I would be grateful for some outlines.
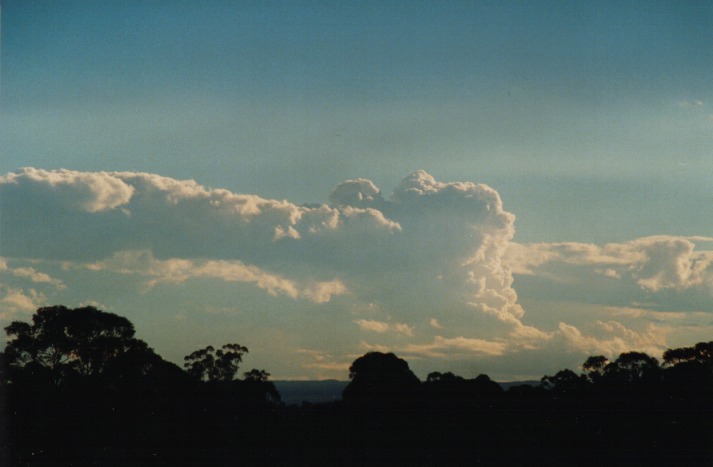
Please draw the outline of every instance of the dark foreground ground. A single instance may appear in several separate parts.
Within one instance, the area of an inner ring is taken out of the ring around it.
[[[713,341],[664,351],[662,366],[655,357],[636,351],[622,353],[612,362],[602,355],[589,357],[582,365],[583,374],[564,369],[534,385],[512,386],[506,390],[483,374],[469,380],[451,373],[434,372],[421,382],[404,361],[392,353],[369,352],[355,360],[349,368],[350,383],[343,388],[341,400],[316,404],[286,405],[266,371],[254,369],[240,375],[238,369],[247,348],[233,343],[198,350],[185,357],[184,369],[164,360],[144,342],[134,338],[133,325],[124,318],[89,307],[74,309],[59,306],[39,308],[31,323],[16,321],[4,329],[10,338],[4,352],[0,353],[0,466],[242,466],[247,465],[346,466],[404,465],[409,466],[497,465],[514,466],[713,466]]]
[[[74,392],[23,391],[22,395],[9,391],[3,420],[5,431],[2,465],[138,466],[143,465],[571,465],[713,465],[713,414],[710,393],[692,391],[688,388],[610,390],[600,393],[589,389],[577,394],[557,394],[528,387],[490,394],[435,394],[424,391],[367,401],[363,400],[287,407],[283,405],[248,400],[221,388],[200,388],[189,394],[145,392],[121,393],[81,389]]]

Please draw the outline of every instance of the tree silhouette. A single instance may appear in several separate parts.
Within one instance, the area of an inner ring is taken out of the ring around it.
[[[426,383],[443,383],[464,382],[465,380],[463,377],[456,375],[451,372],[442,373],[438,372],[432,372],[427,375]]]
[[[603,376],[606,369],[610,362],[605,356],[600,355],[596,356],[591,356],[583,363],[582,367],[586,374],[590,382],[594,383],[598,383]]]
[[[664,363],[668,365],[674,365],[682,363],[693,362],[704,364],[709,364],[713,362],[713,341],[697,343],[694,347],[686,347],[674,349],[669,349],[663,353],[663,357]]]
[[[468,398],[469,382],[462,377],[449,372],[442,373],[440,372],[433,372],[428,374],[426,380],[423,384],[423,394],[429,398],[429,404],[446,405],[460,405],[462,401]]]
[[[6,332],[10,338],[6,350],[7,362],[12,374],[16,375],[22,371],[36,375],[45,375],[51,379],[53,383],[59,384],[74,376],[89,377],[101,375],[110,363],[138,343],[133,337],[135,332],[132,324],[125,318],[90,307],[72,309],[62,306],[40,307],[32,317],[32,324],[16,321],[5,328]]]
[[[471,380],[468,380],[468,385],[471,393],[477,396],[497,396],[504,392],[500,385],[492,380],[488,375],[482,374]]]
[[[244,378],[240,385],[244,393],[257,402],[268,403],[277,403],[281,402],[281,397],[274,384],[269,380],[270,374],[264,370],[253,369],[244,373]]]
[[[216,350],[213,346],[209,346],[203,349],[195,351],[184,358],[185,361],[184,366],[190,376],[201,381],[220,382],[228,382],[234,380],[238,372],[239,365],[242,361],[242,356],[249,351],[247,348],[238,344],[225,344],[221,348]]]
[[[350,367],[349,372],[350,382],[343,391],[343,399],[350,401],[382,401],[402,399],[409,396],[415,389],[419,387],[420,381],[410,369],[407,362],[392,353],[369,352],[354,361]]]
[[[666,367],[664,378],[668,386],[675,388],[679,398],[685,398],[685,395],[691,396],[696,393],[704,400],[713,401],[710,395],[713,385],[713,341],[698,343],[694,346],[666,350],[662,356]],[[713,406],[713,402],[708,402],[708,407]]]
[[[285,465],[530,465],[713,465],[713,341],[665,351],[662,368],[656,359],[642,352],[625,352],[612,362],[600,355],[589,357],[582,366],[584,375],[566,369],[542,378],[541,386],[518,386],[505,392],[485,374],[468,380],[449,372],[432,372],[422,385],[406,361],[391,353],[370,352],[352,362],[343,401],[288,407],[280,404],[280,396],[266,371],[254,368],[239,375],[238,369],[248,349],[235,343],[198,350],[185,358],[185,370],[160,358],[147,344],[134,338],[134,328],[127,319],[89,307],[74,309],[58,306],[38,309],[30,323],[14,322],[5,328],[10,339],[6,351],[0,353],[0,421],[0,456],[0,465]]]
[[[144,342],[140,340],[134,340],[133,344],[124,352],[107,364],[102,376],[102,380],[115,389],[121,390],[145,388],[151,388],[155,390],[165,390],[174,389],[188,380],[188,376],[179,366],[165,360],[157,354]]]
[[[244,380],[247,381],[262,382],[266,382],[269,380],[270,374],[263,370],[253,369],[244,373]]]
[[[553,376],[544,376],[541,380],[542,387],[553,391],[558,394],[578,395],[586,386],[587,382],[586,377],[578,375],[571,370],[566,369],[558,372]]]
[[[608,380],[618,383],[627,383],[648,382],[653,383],[660,374],[660,367],[657,359],[642,352],[631,351],[623,353],[613,362],[606,366],[605,371],[605,375]]]

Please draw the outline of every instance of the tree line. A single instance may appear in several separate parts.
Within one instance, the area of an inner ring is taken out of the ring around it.
[[[183,368],[163,359],[136,336],[134,327],[128,319],[90,307],[51,306],[38,309],[29,322],[15,321],[5,328],[9,342],[0,357],[0,431],[0,465],[26,466],[41,465],[442,465],[457,464],[508,465],[711,465],[713,458],[713,341],[665,351],[662,362],[642,352],[625,352],[612,361],[601,355],[587,358],[580,373],[567,369],[543,377],[538,385],[511,386],[507,391],[484,374],[469,379],[450,373],[431,372],[423,382],[411,371],[407,362],[392,353],[370,352],[353,361],[341,401],[285,407],[266,370],[239,371],[248,348],[234,343],[197,350],[185,357]]]

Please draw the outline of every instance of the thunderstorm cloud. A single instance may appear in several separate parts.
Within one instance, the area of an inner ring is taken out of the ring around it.
[[[9,319],[63,297],[79,287],[79,280],[121,283],[140,300],[159,293],[168,300],[179,287],[238,287],[241,299],[241,313],[260,307],[260,318],[245,319],[244,328],[264,336],[281,336],[283,344],[271,346],[274,358],[290,356],[305,372],[343,369],[354,356],[368,349],[390,350],[420,361],[424,368],[439,369],[476,360],[488,368],[505,367],[518,356],[572,354],[574,359],[593,352],[614,353],[633,348],[656,350],[664,349],[675,322],[639,321],[611,311],[625,308],[651,312],[701,313],[713,304],[713,254],[710,237],[647,237],[623,243],[600,245],[572,243],[516,244],[514,215],[506,210],[497,191],[486,185],[469,182],[440,182],[423,170],[411,173],[387,196],[370,180],[359,178],[340,183],[330,192],[328,204],[302,204],[206,187],[191,180],[179,180],[148,173],[118,172],[84,172],[27,168],[0,177],[0,223],[3,320]],[[590,302],[585,285],[596,284],[605,296],[587,319],[553,311],[548,325],[537,319],[542,310],[526,311],[516,292],[521,285],[529,294],[566,294],[574,302]],[[226,305],[206,304],[205,313]],[[81,300],[105,300],[90,293]],[[189,325],[175,332],[191,334]],[[683,294],[696,299],[678,300]]]

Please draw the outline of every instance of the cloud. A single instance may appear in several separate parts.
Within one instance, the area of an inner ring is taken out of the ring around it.
[[[363,343],[362,346],[368,350],[384,352],[394,352],[405,357],[418,358],[430,358],[441,359],[450,358],[456,356],[463,356],[473,358],[479,356],[500,356],[505,354],[507,350],[507,343],[474,338],[459,337],[449,338],[437,335],[429,342],[421,344],[393,345],[392,346],[384,345]]]
[[[330,301],[333,296],[344,295],[348,293],[348,290],[344,284],[338,279],[324,282],[318,282],[306,288],[301,292],[301,296],[316,303],[325,303]]]
[[[681,100],[683,101],[678,101],[677,104],[680,107],[702,107],[705,103],[701,100]]]
[[[481,339],[461,337],[447,338],[436,335],[432,343],[423,345],[412,344],[403,349],[405,354],[423,355],[427,356],[442,357],[451,353],[482,354],[492,356],[499,356],[504,354],[508,346],[503,342],[498,342]]]
[[[111,309],[112,308],[108,306],[95,300],[89,300],[79,303],[80,308],[81,307],[85,307],[89,306],[105,311],[110,311]]]
[[[11,288],[0,284],[0,320],[5,321],[10,321],[18,316],[16,315],[34,312],[38,308],[47,304],[46,296],[34,289],[25,290],[17,288]]]
[[[397,332],[405,335],[410,337],[414,335],[414,331],[413,327],[407,324],[403,323],[395,323],[393,324],[392,325],[392,329]]]
[[[372,310],[370,317],[334,315],[348,340],[348,323],[373,332],[382,328],[385,341],[398,335],[418,346],[433,345],[435,329],[442,333],[469,328],[470,333],[461,337],[475,341],[438,341],[440,346],[468,342],[475,348],[493,334],[530,341],[537,332],[520,322],[524,315],[512,285],[512,275],[501,259],[514,234],[514,215],[504,210],[498,192],[485,185],[468,182],[443,183],[421,169],[404,178],[388,198],[368,179],[353,179],[337,185],[330,195],[331,204],[305,205],[205,187],[191,180],[179,180],[148,173],[51,171],[28,168],[0,177],[0,194],[8,208],[0,211],[0,228],[4,253],[10,257],[62,262],[67,271],[85,271],[136,276],[144,285],[144,292],[158,286],[184,286],[197,279],[249,284],[269,294],[320,304],[332,303],[335,296],[345,297],[347,310]]]
[[[52,277],[45,273],[37,271],[31,267],[11,268],[0,268],[0,272],[7,269],[14,276],[28,279],[34,283],[45,283],[50,285],[59,290],[65,289],[66,285],[60,280]]]
[[[161,283],[182,283],[192,277],[209,277],[228,281],[249,282],[273,294],[303,297],[316,302],[327,302],[331,296],[354,291],[383,300],[393,294],[384,287],[404,287],[412,293],[407,301],[424,299],[431,302],[450,296],[461,307],[483,302],[489,307],[521,317],[509,272],[503,269],[499,258],[514,233],[514,216],[504,210],[498,193],[490,187],[468,182],[442,183],[420,170],[403,179],[388,201],[373,183],[362,178],[339,184],[331,194],[333,205],[308,206],[204,187],[191,180],[179,180],[148,173],[49,171],[28,168],[0,177],[0,193],[9,208],[0,211],[0,227],[4,253],[14,257],[52,259],[94,264],[95,268],[112,263],[115,271],[122,269],[121,261],[132,260],[131,272],[137,272],[138,251],[146,257],[142,265],[150,279],[149,286]],[[388,274],[392,284],[376,284],[378,275]],[[408,304],[393,302],[396,309]]]
[[[598,320],[591,326],[590,335],[585,335],[577,327],[561,322],[559,326],[558,339],[564,341],[564,348],[572,348],[588,355],[597,355],[602,354],[609,357],[615,357],[624,352],[633,350],[645,352],[654,355],[660,355],[666,348],[666,336],[669,330],[665,327],[657,326],[650,323],[643,332],[638,332],[626,327],[622,323],[613,320],[605,321]]]
[[[119,178],[105,172],[94,173],[71,171],[63,169],[52,171],[30,168],[26,168],[16,173],[12,173],[0,178],[0,183],[25,189],[47,197],[51,197],[69,209],[76,208],[92,213],[115,209],[129,202],[134,191],[133,187],[129,185]]]
[[[305,349],[299,348],[292,350],[298,354],[306,356],[308,358],[308,362],[303,362],[301,366],[303,369],[323,371],[327,372],[326,376],[320,372],[321,377],[332,377],[336,376],[341,379],[348,375],[348,371],[352,361],[335,361],[333,356],[327,352],[311,349]]]
[[[4,256],[44,258],[95,260],[107,258],[117,251],[149,249],[160,258],[185,257],[205,257],[227,259],[272,258],[312,251],[319,246],[322,253],[336,255],[338,246],[342,240],[368,235],[365,241],[372,241],[398,231],[400,227],[375,209],[362,209],[350,206],[340,209],[324,205],[313,207],[299,206],[283,200],[267,200],[254,195],[237,194],[221,189],[208,189],[191,180],[178,180],[147,173],[50,171],[27,168],[0,177],[0,193],[4,203],[0,218],[0,233],[3,239]],[[298,239],[306,248],[294,248]]]
[[[360,206],[374,206],[384,202],[380,190],[369,180],[359,178],[355,180],[348,180],[338,185],[330,194],[329,200],[335,205]]]
[[[294,298],[303,298],[316,303],[324,303],[330,301],[333,296],[346,294],[348,289],[337,279],[325,282],[313,282],[306,285],[301,285],[292,280],[264,271],[257,267],[248,265],[236,260],[232,261],[177,259],[160,260],[155,258],[149,250],[144,251],[125,251],[117,253],[107,260],[83,264],[68,264],[68,267],[85,268],[94,271],[107,271],[123,274],[134,274],[150,277],[146,282],[148,289],[160,284],[180,284],[193,279],[202,278],[216,279],[227,282],[238,282],[251,283],[272,295],[282,294]]]
[[[610,306],[604,307],[603,311],[614,316],[633,318],[643,318],[650,321],[674,320],[673,321],[685,319],[687,314],[675,312],[652,311],[643,308],[631,307],[623,307]]]
[[[61,291],[67,288],[66,284],[61,280],[53,277],[32,267],[26,266],[17,267],[11,264],[16,262],[4,258],[0,258],[0,277],[3,281],[0,285],[0,320],[11,320],[19,314],[35,311],[39,307],[47,304],[47,296],[45,292],[50,293]]]
[[[371,331],[379,333],[383,333],[388,331],[390,329],[390,325],[388,323],[372,320],[361,319],[354,321],[360,328],[364,330]]]
[[[353,321],[363,330],[379,333],[394,332],[413,337],[414,331],[413,327],[403,323],[390,323],[373,320],[360,319]]]
[[[541,272],[540,266],[550,263],[561,263],[577,265],[629,265],[636,261],[643,260],[642,256],[631,250],[627,251],[624,245],[618,244],[610,244],[603,247],[593,244],[570,242],[562,242],[558,243],[547,243],[525,244],[512,243],[508,245],[505,257],[505,261],[515,274],[533,275]]]
[[[687,238],[667,237],[647,237],[630,243],[630,247],[644,256],[643,260],[632,264],[631,273],[639,285],[654,292],[664,289],[684,290],[695,287],[701,287],[707,289],[713,294],[713,250],[699,252],[695,251],[695,243]]]
[[[713,239],[706,237],[651,236],[622,243],[612,243],[601,246],[591,244],[571,243],[509,244],[504,260],[516,274],[547,277],[554,281],[567,282],[575,278],[581,281],[594,274],[617,280],[628,280],[644,290],[655,293],[670,290],[682,292],[691,289],[697,289],[710,293],[713,297],[713,249],[697,250],[697,244],[706,247]]]
[[[359,177],[337,185],[330,195],[330,204],[304,205],[202,186],[193,180],[179,180],[148,173],[49,171],[28,168],[0,177],[0,235],[4,257],[0,262],[3,277],[14,282],[3,287],[5,309],[27,312],[54,296],[75,297],[77,303],[87,300],[86,290],[110,290],[120,279],[122,299],[134,304],[158,303],[185,319],[172,323],[179,341],[195,334],[198,321],[180,297],[194,296],[201,309],[223,309],[232,297],[214,297],[201,286],[216,283],[225,294],[234,293],[229,284],[240,283],[262,293],[247,294],[239,287],[240,313],[222,316],[256,336],[251,348],[260,345],[278,361],[289,361],[286,349],[323,349],[301,353],[300,367],[331,375],[346,368],[359,350],[390,350],[421,361],[485,362],[497,357],[511,365],[526,353],[531,359],[592,352],[614,352],[633,347],[659,349],[676,320],[661,322],[629,312],[613,316],[611,310],[659,309],[664,312],[707,310],[713,306],[713,253],[710,238],[661,236],[603,245],[570,242],[525,244],[513,243],[515,216],[505,210],[498,193],[490,186],[468,182],[440,182],[422,169],[407,175],[387,197],[373,182]],[[574,310],[532,314],[523,307],[518,294],[538,299],[569,300]],[[277,351],[267,344],[273,330],[288,342]],[[201,320],[201,335],[223,335],[225,331]],[[119,312],[123,311],[109,295],[100,300]],[[649,329],[633,322],[645,319]],[[582,303],[590,307],[585,320]]]

